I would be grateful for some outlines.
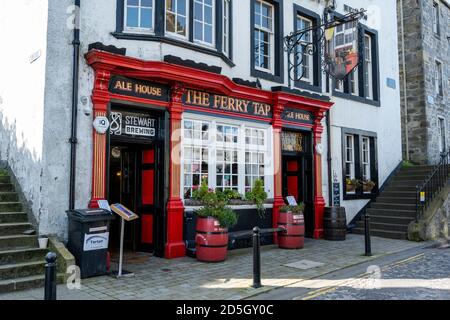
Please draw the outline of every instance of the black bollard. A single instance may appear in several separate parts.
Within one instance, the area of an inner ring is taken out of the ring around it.
[[[365,221],[365,256],[372,256],[371,247],[370,228],[370,217],[368,213],[365,213],[364,217]]]
[[[253,230],[253,288],[259,288],[262,286],[261,281],[261,269],[260,248],[260,228],[256,226]]]
[[[44,300],[56,300],[56,262],[57,256],[54,252],[49,252],[46,256],[45,258],[47,263],[46,262],[45,269],[45,295]]]

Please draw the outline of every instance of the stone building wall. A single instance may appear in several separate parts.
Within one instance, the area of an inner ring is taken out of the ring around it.
[[[402,130],[402,142],[403,158],[406,159],[406,149],[405,126],[407,127],[410,159],[415,162],[425,162],[427,151],[426,138],[426,117],[424,105],[424,96],[423,63],[422,54],[423,50],[421,41],[417,41],[421,38],[422,24],[421,7],[417,0],[403,0],[403,35],[402,35],[401,12],[401,2],[397,1],[399,49],[400,75],[401,108]],[[405,93],[402,48],[401,44],[403,39],[405,52],[404,56],[406,77],[406,87],[407,111],[405,109]],[[407,125],[405,123],[405,118],[407,112]]]
[[[439,136],[438,117],[444,118],[446,126],[446,145],[448,146],[450,141],[448,132],[450,115],[448,108],[450,100],[450,50],[448,37],[450,36],[450,8],[447,0],[438,0],[434,1],[428,0],[398,0],[399,45],[401,102],[402,124],[402,134],[403,156],[406,160],[406,149],[405,126],[407,126],[409,150],[409,159],[413,162],[421,164],[435,164],[439,159]],[[407,124],[405,124],[405,116],[402,49],[401,16],[400,5],[403,1],[403,16],[406,78],[407,118]],[[435,62],[437,58],[443,65],[443,96],[441,97],[435,92]],[[433,31],[433,6],[434,2],[438,3],[440,10],[440,37],[436,36]]]
[[[427,120],[427,126],[428,164],[433,164],[439,161],[439,134],[438,117],[445,119],[446,131],[446,142],[447,150],[450,141],[449,137],[450,105],[450,90],[449,86],[450,72],[450,43],[447,37],[450,37],[450,8],[445,5],[443,1],[435,1],[439,5],[440,13],[440,36],[435,35],[433,31],[433,1],[427,0],[422,0],[422,9],[423,23],[422,28],[423,32],[423,52],[425,79],[425,96]],[[442,63],[443,76],[443,96],[436,93],[435,84],[435,68],[436,60]]]

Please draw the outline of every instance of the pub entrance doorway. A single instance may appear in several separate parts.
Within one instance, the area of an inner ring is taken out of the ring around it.
[[[110,114],[111,127],[108,158],[109,166],[108,199],[110,204],[120,203],[138,215],[139,219],[125,223],[124,244],[125,251],[153,253],[158,256],[163,256],[165,239],[165,190],[164,186],[165,172],[165,153],[163,136],[164,132],[164,119],[162,115],[150,113],[132,112],[114,109]],[[111,239],[110,244],[113,250],[118,248],[120,243],[120,219],[115,219],[111,226]]]
[[[287,196],[292,196],[296,199],[297,203],[303,202],[305,206],[304,212],[305,226],[305,236],[309,237],[313,237],[314,227],[313,176],[313,161],[311,133],[298,131],[282,131],[282,195],[285,200]]]

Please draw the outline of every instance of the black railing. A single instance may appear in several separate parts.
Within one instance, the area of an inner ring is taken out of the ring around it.
[[[447,184],[450,172],[449,168],[450,158],[450,150],[441,154],[441,158],[439,162],[433,169],[433,170],[422,184],[416,186],[416,223],[420,218],[422,214],[423,216],[424,211],[429,205],[435,197],[441,190]]]

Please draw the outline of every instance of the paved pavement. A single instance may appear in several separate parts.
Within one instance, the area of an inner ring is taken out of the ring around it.
[[[135,273],[135,277],[116,279],[109,276],[105,276],[82,280],[80,289],[69,290],[65,285],[58,286],[58,299],[65,300],[95,300],[99,299],[116,300],[152,300],[157,299],[180,300],[234,300],[248,298],[274,289],[297,284],[309,279],[318,277],[331,272],[373,260],[380,257],[410,249],[420,247],[425,244],[399,240],[385,239],[372,236],[372,250],[374,257],[364,257],[364,236],[349,234],[346,241],[340,242],[306,239],[304,250],[282,250],[274,246],[264,246],[261,253],[262,267],[262,288],[256,289],[251,288],[252,278],[252,249],[234,250],[229,252],[228,260],[222,263],[212,264],[202,263],[188,257],[172,260],[162,259],[145,255],[129,257],[125,268]],[[0,300],[25,299],[42,299],[43,289],[38,289],[0,295]]]
[[[252,298],[255,299],[304,300],[450,300],[450,249],[447,245],[440,248],[414,248],[389,256],[384,256],[369,262],[345,269],[333,272],[315,279],[305,281]]]

